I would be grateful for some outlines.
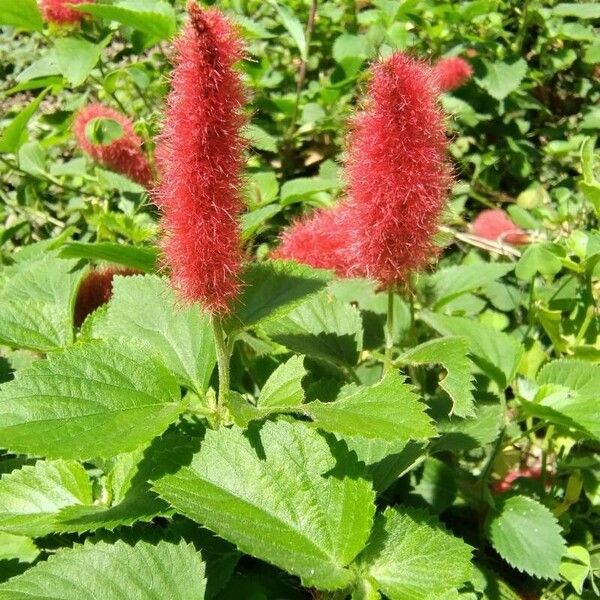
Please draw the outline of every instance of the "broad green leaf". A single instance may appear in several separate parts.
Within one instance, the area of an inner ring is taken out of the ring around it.
[[[515,375],[522,353],[522,348],[517,341],[508,335],[498,331],[491,327],[463,317],[453,317],[427,311],[422,311],[419,316],[424,322],[444,336],[454,336],[466,338],[474,361],[481,369],[503,389],[511,382]]]
[[[470,578],[472,568],[471,563],[471,548],[460,539],[452,535],[435,519],[418,510],[390,507],[377,517],[368,546],[359,557],[358,562],[365,579],[372,582],[391,600],[432,600],[458,588]]]
[[[132,450],[160,434],[178,415],[182,408],[179,385],[169,371],[153,357],[149,349],[138,343],[127,344],[125,340],[106,342],[95,341],[74,346],[62,352],[53,353],[45,360],[34,362],[31,367],[18,372],[14,380],[4,385],[0,393],[0,446],[18,453],[85,460],[96,457],[109,457]]]
[[[290,7],[275,0],[272,0],[271,4],[275,7],[284,26],[291,36],[297,47],[303,60],[307,60],[308,54],[308,47],[303,25],[294,14]]]
[[[304,585],[327,589],[343,588],[352,581],[353,575],[347,567],[362,549],[369,535],[374,512],[374,494],[366,480],[342,478],[327,474],[335,467],[336,462],[325,439],[303,423],[267,422],[260,431],[260,445],[254,447],[238,428],[208,431],[200,451],[189,466],[156,482],[154,488],[180,512],[212,529],[220,536],[236,544],[240,550],[276,565],[301,577]]]
[[[77,5],[74,9],[108,20],[115,21],[147,34],[158,40],[170,38],[176,32],[176,19],[173,7],[167,2],[159,0],[121,0],[113,4],[98,4],[90,3]]]
[[[38,259],[21,263],[15,267],[0,289],[0,343],[11,346],[43,351],[48,351],[67,346],[73,342],[73,313],[76,293],[83,271],[75,271],[76,261],[63,260],[47,254]]]
[[[29,121],[38,108],[43,99],[49,90],[47,87],[28,105],[19,112],[2,132],[0,139],[0,153],[13,153],[26,141],[27,137],[26,127]]]
[[[249,124],[244,127],[243,134],[252,146],[260,150],[276,153],[277,151],[277,138],[273,136],[256,124]]]
[[[581,2],[579,3],[560,3],[552,9],[553,14],[557,16],[562,16],[575,17],[583,19],[600,19],[600,5],[595,2]]]
[[[452,400],[453,404],[451,413],[461,417],[474,416],[474,402],[472,392],[473,385],[471,364],[467,356],[469,349],[468,341],[461,337],[446,337],[446,338],[430,340],[404,353],[397,361],[401,364],[405,363],[412,364],[441,364],[447,371],[446,375],[439,383],[440,387],[446,391]]]
[[[193,546],[182,541],[177,544],[161,541],[156,544],[141,541],[132,546],[118,539],[113,545],[102,541],[95,544],[89,542],[60,550],[48,559],[0,586],[0,600],[48,600],[52,598],[63,600],[79,600],[95,598],[106,600],[203,600],[205,591],[204,564],[200,555]]]
[[[108,190],[116,190],[121,192],[130,193],[141,194],[146,191],[144,187],[125,176],[115,172],[96,166],[95,168],[95,172],[101,185]],[[152,233],[151,235],[144,235],[139,241],[141,241],[153,237]],[[133,236],[126,236],[131,237],[132,241],[138,241]],[[143,217],[143,214],[138,213],[137,217]]]
[[[363,63],[368,56],[369,52],[369,45],[366,36],[360,36],[348,33],[343,33],[336,38],[333,45],[332,54],[335,61],[341,65],[347,77],[350,77],[357,73]]]
[[[590,554],[587,549],[582,546],[575,545],[569,547],[561,563],[560,570],[560,575],[570,583],[574,587],[578,594],[582,594],[585,581],[590,574],[591,568]]]
[[[57,530],[54,525],[55,518],[61,509],[68,506],[92,504],[92,483],[84,468],[76,461],[39,461],[32,466],[28,465],[4,475],[0,480],[0,531],[32,537],[43,536]]]
[[[488,537],[496,551],[512,566],[518,570],[540,578],[558,579],[560,564],[566,546],[556,519],[547,507],[532,498],[524,496],[513,496],[501,502],[490,518],[488,526]]]
[[[538,273],[550,278],[557,274],[562,268],[562,263],[560,254],[565,252],[561,248],[554,244],[548,243],[532,244],[526,249],[520,258],[515,270],[517,277],[523,280],[530,280]]]
[[[119,139],[123,136],[123,128],[121,124],[113,119],[109,118],[97,118],[89,120],[85,128],[85,134],[88,140],[94,145],[108,145]]]
[[[281,192],[281,205],[286,206],[320,192],[334,190],[340,188],[340,183],[338,179],[316,177],[312,178],[302,177],[287,181],[282,185]]]
[[[428,281],[435,301],[434,306],[436,310],[448,302],[464,293],[478,289],[499,279],[514,269],[514,265],[503,263],[486,263],[482,264],[463,265],[450,267],[440,270],[430,277]]]
[[[549,393],[544,395],[540,402],[542,406],[547,407],[575,422],[579,427],[600,440],[600,415],[596,404],[600,395],[600,365],[582,361],[565,359],[550,362],[539,371],[537,379],[538,384],[550,387]]]
[[[0,561],[7,560],[16,559],[20,562],[29,563],[34,561],[40,553],[40,551],[35,544],[32,539],[26,536],[16,535],[8,533],[0,532]]]
[[[106,261],[123,265],[132,268],[147,272],[151,272],[156,270],[158,258],[158,250],[152,247],[143,247],[117,243],[107,242],[88,243],[84,242],[68,242],[59,248],[59,255],[63,258],[84,258],[90,260]]]
[[[54,53],[58,67],[63,75],[72,86],[79,86],[84,82],[100,58],[102,47],[80,38],[68,37],[56,39],[54,43]]]
[[[284,261],[267,261],[269,262],[249,264],[242,275],[242,292],[225,324],[225,328],[231,335],[248,328],[277,318],[287,313],[306,299],[310,295],[322,289],[326,286],[329,276],[327,272],[313,269],[296,263]]]
[[[312,417],[320,428],[344,436],[356,436],[387,441],[425,440],[436,434],[430,418],[425,412],[425,406],[411,388],[397,372],[391,372],[380,382],[370,387],[361,387],[353,394],[336,401],[326,403],[315,401],[304,405],[305,412]]]
[[[43,21],[36,0],[18,0],[18,3],[14,0],[0,0],[0,25],[9,25],[18,28],[30,31],[43,31]]]
[[[199,305],[180,306],[174,292],[166,280],[154,275],[141,276],[115,277],[113,281],[113,295],[105,314],[94,323],[93,330],[95,336],[102,338],[117,339],[121,337],[136,339],[145,344],[157,355],[182,384],[192,387],[201,394],[207,387],[216,362],[216,354],[209,316],[203,312]]]
[[[355,366],[362,347],[362,320],[357,308],[338,299],[325,292],[321,292],[276,321],[269,322],[265,327],[267,334],[275,341],[298,353],[304,354],[325,360],[339,366]]]
[[[257,408],[293,407],[301,405],[304,399],[304,392],[302,386],[302,380],[306,373],[304,366],[304,358],[300,356],[294,356],[286,362],[278,366],[265,383],[258,398],[257,403]]]
[[[21,170],[34,176],[38,176],[44,173],[46,169],[46,155],[45,151],[39,142],[26,142],[18,149],[18,163]]]
[[[457,487],[455,475],[453,469],[443,462],[435,458],[428,457],[425,461],[420,480],[415,486],[411,494],[421,497],[430,506],[431,510],[437,514],[442,512],[452,505],[457,495]]]
[[[241,224],[242,229],[241,234],[242,240],[245,241],[253,237],[261,228],[264,224],[270,220],[273,216],[281,211],[281,207],[277,204],[270,204],[246,213],[242,215]]]
[[[493,97],[498,100],[502,100],[518,88],[527,71],[527,64],[524,59],[520,58],[512,63],[500,61],[492,63],[485,61],[486,69],[486,74],[483,79],[479,80],[480,85]]]

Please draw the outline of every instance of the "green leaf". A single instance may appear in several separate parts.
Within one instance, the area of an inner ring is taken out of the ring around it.
[[[276,153],[277,151],[277,139],[259,126],[255,124],[249,124],[244,128],[243,133],[244,137],[249,141],[252,146],[260,150]]]
[[[436,458],[428,457],[425,461],[421,478],[414,488],[412,494],[421,497],[430,507],[433,512],[438,513],[442,512],[451,506],[456,498],[458,489],[457,488],[455,474],[452,468]]]
[[[91,505],[93,500],[92,495],[92,484],[84,468],[77,461],[39,461],[32,466],[26,465],[3,476],[0,480],[0,531],[32,537],[44,536],[56,530],[54,523],[56,516],[62,508],[75,505]]]
[[[449,395],[453,402],[451,413],[461,417],[475,416],[474,403],[472,392],[473,384],[470,362],[467,356],[469,349],[468,341],[462,337],[446,337],[446,338],[430,340],[404,353],[398,360],[400,364],[404,363],[420,365],[425,364],[440,364],[446,369],[447,374],[439,383],[440,387]]]
[[[355,366],[362,347],[362,320],[357,308],[338,299],[325,292],[321,292],[278,320],[268,323],[265,327],[266,333],[275,341],[298,353],[304,354],[325,360],[339,366]]]
[[[18,28],[30,31],[43,31],[43,21],[36,0],[20,0],[16,3],[15,0],[0,0],[0,25],[9,25]]]
[[[151,272],[157,269],[158,253],[158,249],[151,247],[145,247],[109,242],[88,243],[84,242],[68,242],[59,248],[59,255],[63,258],[82,258],[90,260],[103,261],[115,263],[146,272]]]
[[[73,86],[79,86],[84,82],[100,58],[101,52],[101,47],[88,41],[78,38],[69,37],[56,39],[54,43],[54,49],[57,65],[61,73],[69,82]]]
[[[20,562],[30,563],[34,561],[41,552],[30,537],[23,536],[0,532],[0,561],[7,560],[16,559]]]
[[[266,408],[293,407],[301,405],[304,399],[304,392],[302,386],[302,380],[306,373],[304,366],[304,357],[300,356],[294,356],[286,362],[278,366],[265,383],[261,391],[257,401],[257,407],[261,409]]]
[[[116,340],[122,337],[137,340],[147,345],[152,351],[177,378],[182,384],[193,388],[200,394],[207,388],[216,362],[216,355],[210,319],[197,304],[184,307],[180,305],[175,293],[166,280],[154,275],[141,276],[115,277],[113,281],[113,294],[105,314],[96,321],[93,326],[94,336]]]
[[[236,544],[240,550],[276,565],[300,577],[305,585],[326,589],[343,588],[352,581],[353,575],[347,567],[363,547],[368,537],[374,512],[374,494],[366,480],[325,476],[336,464],[326,441],[314,430],[301,423],[280,422],[265,423],[254,448],[239,428],[208,431],[200,451],[189,466],[156,482],[154,488],[180,512],[212,529],[220,536]]]
[[[360,388],[353,394],[335,402],[324,403],[316,401],[304,405],[305,412],[315,419],[318,426],[325,430],[344,436],[357,436],[388,441],[424,440],[436,435],[431,420],[425,412],[425,406],[397,372],[391,372],[381,381],[373,386]]]
[[[439,270],[429,278],[429,284],[435,300],[434,306],[436,310],[448,302],[465,293],[482,287],[499,279],[514,269],[514,265],[503,263],[486,263],[455,266]]]
[[[176,32],[176,19],[173,7],[167,2],[156,0],[122,0],[112,4],[97,4],[91,3],[78,5],[73,8],[100,18],[117,22],[147,34],[158,40],[170,38]]]
[[[34,176],[38,176],[44,173],[46,169],[46,155],[43,148],[39,142],[26,142],[18,149],[18,163],[21,170]]]
[[[600,396],[600,365],[579,360],[565,359],[550,362],[539,371],[537,381],[539,385],[550,387],[550,392],[541,399],[540,404],[574,421],[581,429],[600,440],[600,414],[595,404]]]
[[[484,60],[487,72],[483,79],[479,80],[480,85],[493,97],[498,100],[502,100],[518,88],[527,71],[527,64],[524,59],[520,58],[512,63],[500,61],[493,63]]]
[[[48,559],[0,586],[0,600],[46,600],[53,598],[64,600],[81,600],[85,598],[101,598],[105,600],[154,600],[160,599],[179,600],[203,600],[205,591],[204,564],[200,555],[193,546],[182,541],[177,544],[161,541],[156,544],[140,541],[133,547],[118,539],[113,545],[103,542],[93,544],[89,542],[59,551]]]
[[[307,198],[316,193],[338,189],[340,185],[339,179],[315,177],[311,178],[305,177],[287,180],[282,186],[281,191],[281,205],[286,206],[303,199]]]
[[[63,260],[47,254],[38,259],[23,263],[15,268],[0,290],[0,343],[15,347],[27,348],[44,352],[67,346],[73,342],[73,309],[77,290],[83,271],[75,271],[76,261]]]
[[[281,211],[281,207],[276,204],[270,204],[246,213],[242,215],[241,222],[242,229],[241,234],[242,240],[246,241],[253,237],[261,228],[264,224],[270,220],[273,216]]]
[[[562,16],[575,17],[583,19],[600,19],[600,5],[595,2],[581,2],[579,3],[563,3],[559,4],[552,9],[553,14],[557,16]]]
[[[512,566],[518,570],[540,578],[558,579],[560,563],[565,550],[565,543],[556,519],[547,507],[532,498],[520,495],[511,497],[501,502],[491,517],[488,526],[488,536],[495,550]]]
[[[466,338],[474,361],[481,369],[503,389],[511,382],[515,375],[523,350],[517,341],[508,335],[498,331],[491,327],[463,317],[455,317],[434,313],[427,311],[422,311],[419,316],[424,322],[444,336],[456,336]]]
[[[47,87],[28,105],[19,112],[5,129],[0,137],[0,153],[13,153],[26,141],[27,137],[26,127],[29,121],[38,108],[43,99],[49,90]]]
[[[516,276],[523,280],[531,280],[538,272],[549,278],[557,274],[562,268],[562,262],[559,255],[561,251],[555,244],[547,243],[541,243],[528,246],[520,258],[515,270]]]
[[[233,308],[231,316],[225,321],[225,327],[229,334],[234,334],[248,328],[277,318],[285,314],[302,302],[310,295],[322,289],[326,286],[329,276],[327,272],[313,269],[296,263],[284,261],[267,261],[269,262],[249,264],[242,275],[242,292]]]
[[[472,548],[459,539],[447,532],[437,520],[420,511],[390,507],[377,517],[369,544],[358,560],[361,572],[365,573],[365,579],[372,581],[391,600],[431,600],[458,588],[470,578],[472,567],[470,562]]]
[[[272,0],[271,4],[276,9],[283,24],[286,29],[290,34],[299,50],[302,59],[307,61],[308,51],[308,46],[304,31],[304,27],[295,15],[291,8],[284,4],[282,4],[276,0]]]
[[[85,134],[88,141],[95,145],[108,145],[119,139],[123,136],[123,128],[121,124],[113,119],[107,118],[97,118],[89,120],[85,128]]]
[[[36,362],[31,367],[18,372],[14,380],[4,385],[0,393],[0,446],[19,453],[60,458],[88,459],[96,457],[109,457],[132,450],[160,434],[178,415],[182,408],[179,385],[167,369],[154,358],[147,348],[140,344],[114,340],[110,342],[93,342],[77,345]]]
[[[332,54],[335,61],[341,65],[347,77],[350,77],[357,73],[365,59],[368,57],[368,41],[366,37],[347,33],[343,33],[336,38],[333,45]]]

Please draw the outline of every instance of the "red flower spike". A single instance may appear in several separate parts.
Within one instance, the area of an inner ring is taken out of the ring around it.
[[[516,245],[524,244],[528,242],[529,235],[518,227],[508,216],[502,209],[486,209],[479,214],[473,222],[471,226],[472,233],[477,236],[489,240],[503,242]]]
[[[142,150],[142,139],[135,134],[131,120],[117,111],[101,104],[96,103],[85,106],[77,112],[73,125],[74,135],[80,147],[92,158],[108,168],[124,175],[144,186],[149,186],[152,180],[152,173],[147,159]],[[86,129],[91,120],[100,118],[117,121],[122,129],[121,137],[106,144],[94,144],[87,136]]]
[[[240,76],[232,67],[242,56],[243,50],[232,23],[217,9],[202,10],[196,3],[190,3],[189,8],[190,21],[175,44],[176,53],[163,130],[157,141],[156,155],[161,181],[154,194],[155,201],[162,213],[163,247],[166,260],[171,269],[172,279],[181,296],[188,301],[199,301],[210,311],[217,314],[227,313],[240,288],[238,277],[243,259],[238,218],[243,208],[241,189],[245,143],[240,130],[247,120],[242,112],[246,94]]]
[[[112,283],[114,276],[119,275],[124,276],[139,275],[140,271],[128,268],[112,266],[108,266],[95,269],[90,271],[81,283],[76,297],[74,317],[76,327],[81,326],[87,317],[101,306],[107,303],[112,298]]]
[[[434,66],[433,70],[438,81],[438,85],[442,92],[455,90],[467,82],[471,77],[473,73],[471,66],[467,61],[459,57],[440,58]]]
[[[70,8],[69,4],[79,4],[87,2],[92,2],[95,0],[39,0],[40,7],[44,20],[47,22],[59,25],[70,25],[80,23],[86,14]]]

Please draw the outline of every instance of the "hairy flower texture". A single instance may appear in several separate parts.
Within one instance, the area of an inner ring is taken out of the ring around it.
[[[39,0],[40,7],[45,21],[59,25],[70,25],[79,23],[85,16],[86,14],[70,8],[69,4],[79,4],[95,1],[93,0]]]
[[[518,227],[508,216],[502,209],[486,209],[479,214],[473,222],[471,226],[472,233],[477,236],[489,240],[503,242],[516,245],[524,244],[528,242],[528,234]]]
[[[467,61],[459,57],[449,57],[438,60],[435,64],[433,70],[438,82],[439,88],[443,91],[451,91],[460,87],[470,79],[473,73],[471,66]]]
[[[106,303],[112,298],[112,283],[113,279],[116,275],[127,276],[135,275],[140,273],[140,271],[128,268],[112,266],[107,266],[94,269],[90,271],[81,283],[76,297],[74,318],[76,326],[81,326],[87,316]]]
[[[144,186],[150,185],[152,178],[151,168],[145,155],[142,150],[142,139],[134,132],[132,122],[128,117],[109,107],[98,103],[93,103],[84,107],[77,112],[73,125],[74,134],[79,145],[89,156],[108,168],[124,175]],[[114,120],[122,127],[122,136],[106,144],[95,144],[87,137],[86,128],[91,121],[98,118]]]
[[[186,301],[199,301],[213,313],[222,314],[227,312],[240,287],[238,276],[243,261],[238,218],[242,210],[241,177],[245,162],[244,151],[246,145],[240,131],[246,120],[242,112],[246,94],[239,75],[232,66],[243,54],[242,45],[231,22],[216,9],[203,10],[192,2],[189,6],[190,21],[175,44],[176,54],[163,130],[157,141],[157,162],[161,179],[153,198],[162,211],[163,247],[174,285]]]
[[[348,241],[348,228],[344,220],[346,216],[346,202],[342,202],[335,207],[325,210],[320,210],[311,215],[297,221],[283,232],[280,239],[280,244],[273,254],[273,258],[291,259],[314,267],[334,270],[339,277],[347,276],[350,271],[349,255],[346,248]]]

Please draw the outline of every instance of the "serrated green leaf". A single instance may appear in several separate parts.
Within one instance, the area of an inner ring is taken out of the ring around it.
[[[514,568],[539,578],[559,579],[560,562],[566,546],[556,519],[547,507],[532,498],[524,496],[513,496],[501,502],[491,517],[487,529],[490,541],[497,552]]]
[[[120,540],[113,544],[102,542],[96,544],[88,543],[59,551],[48,559],[0,586],[0,600],[47,600],[54,597],[63,600],[81,600],[85,598],[101,598],[105,600],[191,600],[203,600],[205,592],[204,565],[200,555],[191,544],[183,542],[177,544],[160,541],[155,545],[141,540],[133,547]]]
[[[449,533],[433,518],[420,511],[401,508],[387,508],[384,513],[378,516],[368,546],[358,558],[361,572],[377,584],[379,588],[391,600],[428,600],[436,598],[457,588],[471,577],[471,547]]]
[[[139,343],[129,344],[123,340],[107,342],[95,341],[77,345],[36,362],[30,367],[17,373],[16,378],[3,386],[0,392],[0,446],[15,452],[59,458],[89,459],[96,457],[109,457],[132,450],[160,434],[178,415],[182,409],[180,390],[175,379],[147,348]]]
[[[322,359],[339,366],[355,366],[362,347],[362,320],[358,309],[332,296],[326,292],[322,292],[305,302],[283,317],[266,325],[264,330],[272,339],[295,352]]]
[[[435,300],[434,306],[436,310],[448,302],[464,293],[478,289],[499,279],[514,269],[514,265],[503,263],[487,263],[483,264],[462,265],[450,267],[440,270],[430,277],[428,281]]]
[[[454,317],[422,310],[420,317],[423,321],[443,335],[461,337],[467,339],[474,362],[492,379],[503,389],[511,382],[515,375],[523,350],[517,341],[508,335],[498,331],[491,327],[463,317]]]
[[[336,401],[326,403],[315,401],[304,405],[304,411],[314,419],[320,428],[344,436],[356,436],[393,442],[428,439],[436,433],[430,418],[425,412],[425,406],[411,388],[397,372],[391,372],[381,381],[373,386],[360,388],[353,394]]]
[[[147,345],[163,362],[182,384],[192,388],[201,393],[207,388],[216,362],[216,354],[209,316],[203,312],[199,305],[180,306],[174,292],[166,280],[154,275],[141,276],[115,277],[113,281],[113,295],[106,311],[93,325],[93,332],[96,337],[107,339],[116,339],[123,337],[139,340]]]
[[[15,347],[27,348],[44,352],[67,346],[73,342],[73,309],[77,290],[83,271],[75,271],[76,261],[62,260],[48,254],[37,260],[25,262],[13,268],[0,290],[0,343]]]
[[[265,383],[257,400],[257,408],[293,407],[301,405],[304,399],[304,392],[302,386],[302,380],[306,373],[304,366],[304,357],[300,356],[294,356],[286,362],[278,366]]]
[[[296,263],[284,261],[270,261],[262,263],[256,263],[248,265],[241,277],[243,285],[242,292],[225,324],[226,329],[231,335],[247,328],[273,320],[289,312],[309,296],[324,288],[330,277],[327,272],[313,269]]]
[[[0,0],[0,24],[7,25],[30,31],[43,31],[43,21],[36,0],[19,0],[19,3],[12,0]]]
[[[344,588],[354,578],[347,567],[364,546],[370,531],[374,510],[374,495],[367,481],[325,476],[336,464],[325,439],[303,423],[267,422],[261,429],[259,446],[255,449],[239,429],[208,431],[200,451],[189,466],[156,482],[154,488],[180,512],[212,529],[220,536],[236,544],[241,550],[300,576],[305,585],[328,589]]]
[[[121,0],[113,4],[96,4],[92,3],[80,4],[73,8],[103,19],[114,21],[138,30],[151,36],[157,40],[167,39],[175,33],[176,27],[175,11],[169,3],[158,0]]]
[[[28,465],[4,475],[0,480],[0,531],[32,537],[43,536],[57,530],[54,525],[55,518],[61,509],[68,506],[92,504],[92,484],[84,468],[76,461],[39,461],[32,466]]]
[[[518,278],[525,280],[529,280],[538,273],[550,278],[557,274],[562,268],[562,263],[559,252],[565,252],[561,248],[554,244],[548,243],[530,245],[524,252],[518,261],[515,272]]]
[[[84,258],[90,260],[95,260],[111,262],[147,272],[151,272],[157,269],[158,253],[157,249],[150,247],[145,247],[109,242],[90,243],[82,242],[68,242],[59,248],[59,255],[63,258]]]
[[[54,43],[54,54],[57,65],[61,73],[69,82],[73,86],[79,86],[84,82],[100,58],[102,47],[83,39],[71,37],[56,39]]]
[[[27,140],[27,133],[26,128],[29,121],[38,108],[50,88],[46,88],[29,104],[19,112],[2,132],[0,139],[0,153],[13,153]]]
[[[520,58],[512,63],[500,61],[492,63],[485,61],[486,67],[486,74],[483,79],[479,80],[480,85],[493,97],[498,100],[503,100],[512,92],[518,88],[527,71],[527,63],[524,59]]]
[[[446,338],[430,340],[404,353],[399,359],[399,363],[420,364],[440,364],[446,369],[447,374],[439,383],[440,387],[446,391],[452,400],[453,404],[451,413],[461,417],[471,417],[475,415],[474,402],[472,391],[473,385],[471,369],[471,364],[467,356],[469,349],[467,339],[459,337],[446,337]]]

